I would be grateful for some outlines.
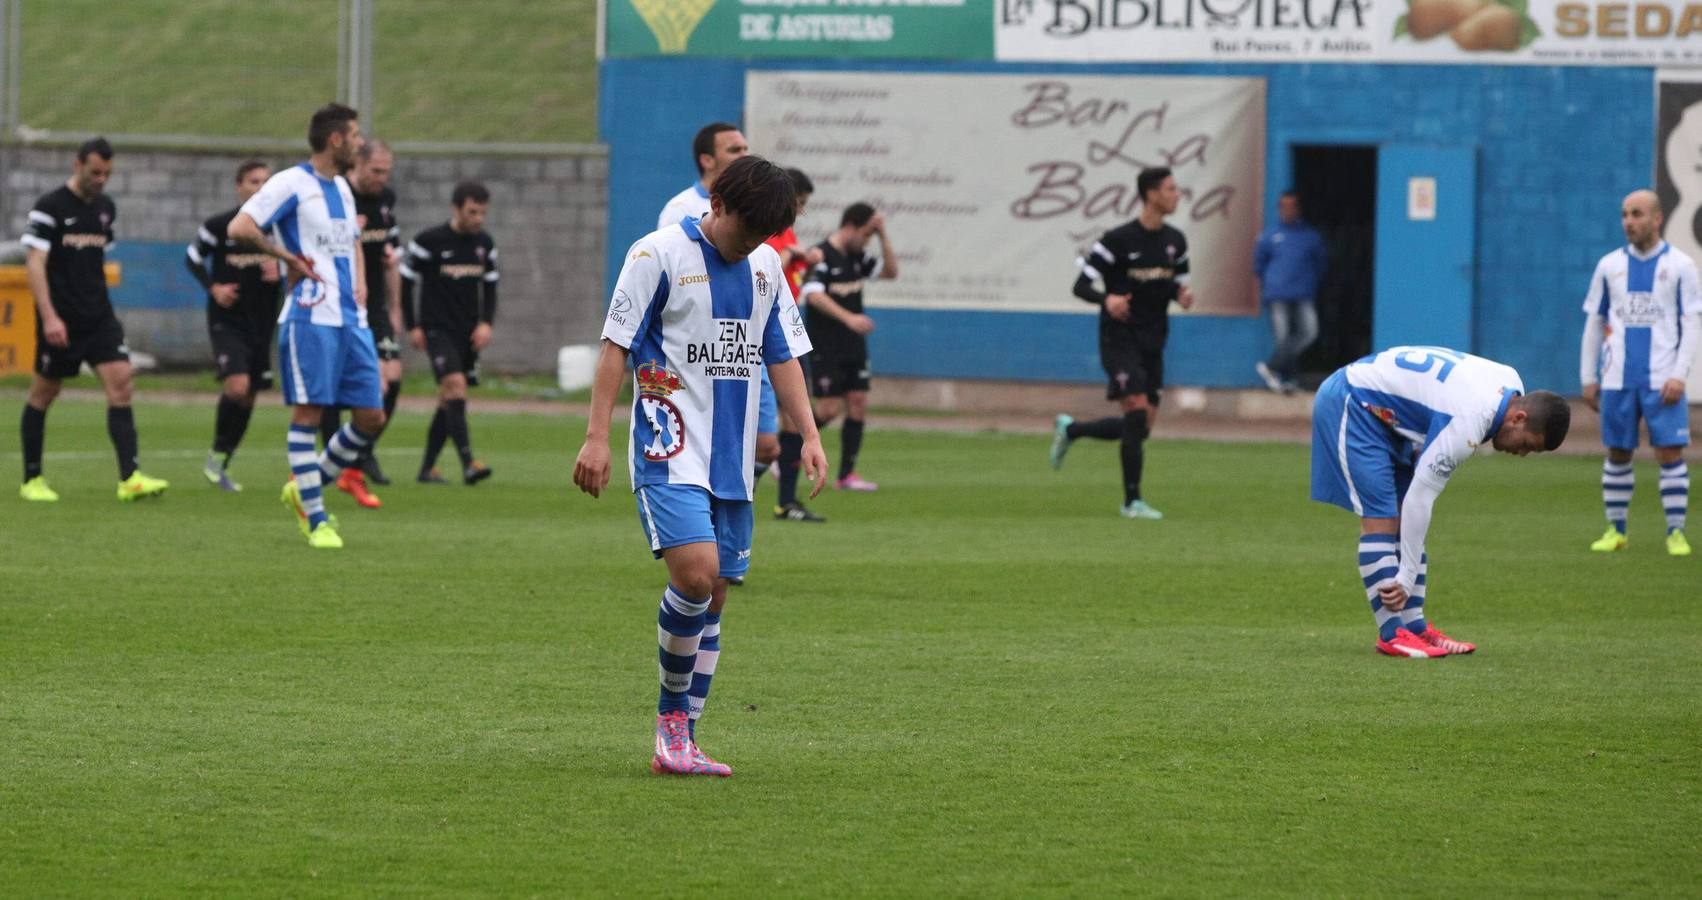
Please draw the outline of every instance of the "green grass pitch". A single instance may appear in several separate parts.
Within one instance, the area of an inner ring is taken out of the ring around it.
[[[597,502],[568,485],[581,419],[473,413],[474,439],[497,477],[474,489],[397,484],[374,513],[332,495],[349,549],[310,553],[279,503],[284,413],[267,405],[236,462],[247,493],[220,496],[199,480],[212,406],[165,406],[137,400],[146,471],[175,482],[161,501],[121,507],[100,406],[66,401],[49,415],[48,475],[65,499],[49,507],[0,496],[0,885],[9,896],[663,895],[1408,894],[1692,895],[1702,883],[1696,688],[1702,681],[1702,564],[1662,553],[1651,464],[1640,467],[1630,551],[1603,559],[1584,550],[1600,529],[1596,460],[1580,458],[1481,459],[1464,466],[1436,510],[1429,610],[1448,631],[1481,644],[1477,656],[1418,663],[1377,657],[1356,571],[1353,518],[1307,501],[1305,447],[1155,441],[1149,449],[1149,498],[1171,517],[1160,524],[1118,519],[1114,445],[1082,443],[1053,474],[1042,437],[871,432],[862,468],[883,487],[873,496],[824,495],[825,527],[758,521],[752,577],[728,605],[722,665],[700,735],[706,750],[736,767],[730,781],[659,779],[647,771],[656,688],[654,611],[665,571],[648,558],[623,477]],[[382,457],[393,475],[412,473],[426,421],[401,416]],[[16,390],[1,391],[0,465],[17,471]]]

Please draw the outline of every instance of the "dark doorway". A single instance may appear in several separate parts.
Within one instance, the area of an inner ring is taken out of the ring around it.
[[[1319,230],[1328,249],[1330,262],[1317,296],[1320,337],[1299,359],[1299,383],[1313,389],[1332,371],[1369,353],[1372,349],[1373,269],[1376,213],[1377,149],[1373,146],[1327,145],[1296,145],[1292,147],[1294,173],[1293,188],[1300,196],[1304,218]]]

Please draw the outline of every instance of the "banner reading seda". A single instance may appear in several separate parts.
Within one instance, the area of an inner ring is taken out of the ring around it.
[[[806,172],[817,186],[808,212],[795,228],[802,242],[817,243],[836,227],[844,207],[863,200],[885,213],[904,275],[869,292],[871,306],[1093,313],[1069,291],[1078,271],[1074,261],[1100,234],[1137,216],[1136,177],[1146,167],[1171,166],[1185,198],[1169,222],[1188,236],[1197,314],[1254,315],[1259,309],[1250,267],[1263,207],[1265,82],[1257,78],[1029,75],[946,75],[752,71],[747,74],[745,129],[754,152]]]

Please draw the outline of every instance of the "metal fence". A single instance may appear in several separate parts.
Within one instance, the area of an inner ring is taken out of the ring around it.
[[[552,152],[591,143],[595,138],[595,0],[179,0],[0,0],[0,137],[14,142],[63,141],[94,133],[152,146],[263,147],[283,143],[299,145],[310,110],[333,98],[361,109],[364,128],[410,150]]]

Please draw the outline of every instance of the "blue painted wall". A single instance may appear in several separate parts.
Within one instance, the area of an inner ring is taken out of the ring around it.
[[[1617,207],[1624,193],[1649,181],[1653,168],[1653,77],[1650,69],[1332,65],[1107,65],[870,63],[865,61],[741,61],[694,59],[605,60],[599,84],[599,129],[610,150],[608,277],[611,286],[629,244],[653,228],[657,210],[692,178],[690,138],[705,121],[742,119],[745,71],[750,68],[920,72],[965,72],[1264,76],[1268,80],[1267,219],[1274,219],[1275,194],[1289,180],[1291,143],[1402,141],[1475,145],[1479,148],[1475,351],[1515,366],[1529,384],[1575,392],[1581,297],[1596,259],[1621,242]],[[1099,382],[1093,319],[1066,315],[883,310],[870,346],[877,374]],[[1180,385],[1251,386],[1251,362],[1268,349],[1267,327],[1259,319],[1183,318],[1175,321],[1167,358],[1167,380]]]

